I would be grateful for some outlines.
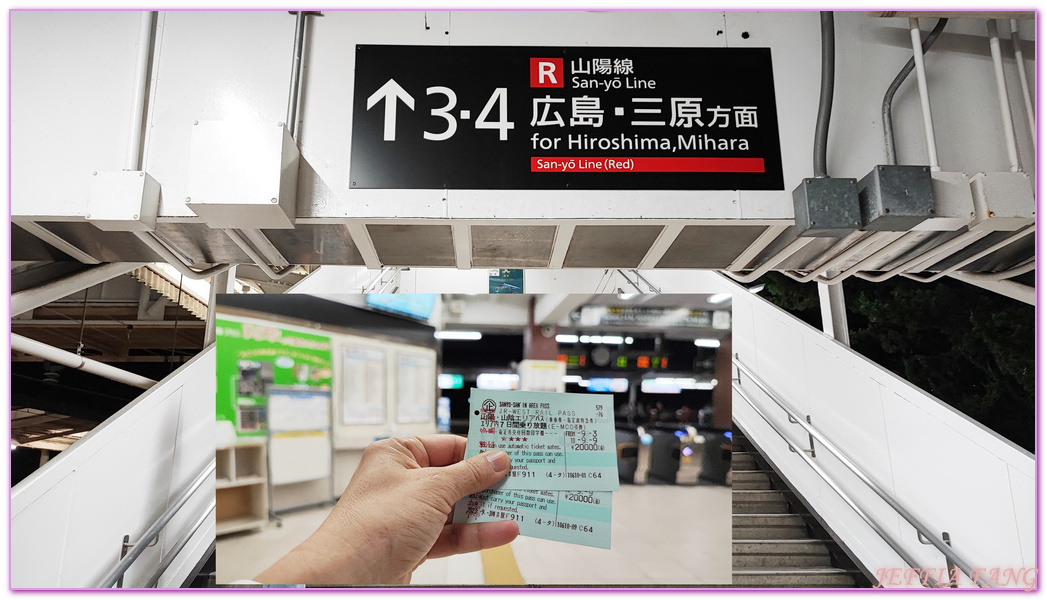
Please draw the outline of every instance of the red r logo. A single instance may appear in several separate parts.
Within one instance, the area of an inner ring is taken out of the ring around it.
[[[530,60],[530,80],[532,88],[564,88],[563,73],[563,58],[531,58]]]

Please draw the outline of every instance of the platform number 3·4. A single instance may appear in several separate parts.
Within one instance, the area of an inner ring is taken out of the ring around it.
[[[396,141],[396,119],[398,100],[410,110],[414,110],[415,100],[407,91],[394,80],[390,79],[367,99],[366,107],[368,111],[384,101],[384,122],[383,141]],[[474,125],[475,129],[498,129],[500,141],[507,141],[508,131],[514,128],[514,123],[508,120],[507,88],[496,88],[475,120]],[[444,130],[435,132],[423,131],[423,138],[432,141],[441,141],[450,139],[458,129],[458,120],[468,120],[470,115],[468,110],[459,111],[457,117],[452,111],[457,105],[457,96],[452,89],[442,86],[433,86],[426,89],[427,95],[441,94],[446,98],[446,105],[430,110],[431,116],[444,120]],[[497,105],[497,120],[492,120],[492,113]]]

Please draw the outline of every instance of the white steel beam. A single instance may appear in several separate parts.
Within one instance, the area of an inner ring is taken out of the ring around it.
[[[556,229],[549,266],[550,269],[559,269],[563,268],[566,255],[576,226],[572,224],[559,224]]]
[[[471,268],[471,254],[472,250],[471,233],[471,226],[467,223],[454,223],[452,226],[452,236],[457,268],[461,270],[467,270]]]
[[[101,262],[77,247],[70,243],[43,227],[34,222],[16,222],[15,224],[34,236],[83,263],[88,264],[100,264]]]
[[[728,271],[738,271],[743,269],[762,251],[774,241],[783,232],[789,227],[786,225],[769,226],[745,251],[743,251],[727,268]]]
[[[345,226],[354,244],[360,253],[364,261],[365,265],[368,269],[381,269],[382,265],[380,261],[366,227],[362,222],[357,221],[353,221],[346,224]]]
[[[664,227],[639,265],[638,269],[649,269],[654,268],[677,238],[684,228],[684,224],[669,224]]]
[[[12,315],[18,315],[122,275],[127,274],[145,265],[147,263],[107,263],[46,284],[12,294],[10,307]]]
[[[548,294],[539,298],[535,305],[534,314],[534,321],[536,325],[555,324],[568,315],[574,310],[588,301],[593,296],[589,294]]]

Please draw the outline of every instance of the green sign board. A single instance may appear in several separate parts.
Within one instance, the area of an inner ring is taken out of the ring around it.
[[[217,364],[216,419],[230,421],[239,437],[265,436],[267,429],[267,393],[270,386],[297,387],[304,389],[332,389],[332,343],[329,337],[281,329],[277,326],[218,318],[216,322]]]

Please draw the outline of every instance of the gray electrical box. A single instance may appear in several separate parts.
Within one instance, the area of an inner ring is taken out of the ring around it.
[[[850,178],[805,178],[793,192],[795,226],[798,236],[807,237],[843,237],[861,228],[861,217],[856,179]]]
[[[859,182],[859,201],[862,213],[863,230],[872,231],[907,231],[931,217],[935,216],[935,206],[930,167],[924,166],[878,165]]]

